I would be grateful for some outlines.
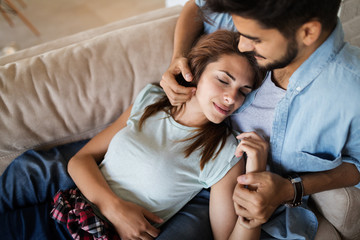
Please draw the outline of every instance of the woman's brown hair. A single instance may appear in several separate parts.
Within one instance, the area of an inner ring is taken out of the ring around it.
[[[256,66],[256,63],[254,58],[248,54],[238,51],[239,33],[232,32],[224,30],[219,30],[211,34],[203,36],[199,40],[190,51],[187,57],[189,61],[189,65],[193,75],[193,81],[196,85],[199,80],[207,65],[218,60],[222,55],[229,54],[239,55],[245,57],[250,63],[254,72],[254,88],[259,86],[263,77],[263,76]],[[185,157],[187,157],[193,152],[199,148],[201,151],[200,169],[203,169],[206,163],[212,159],[215,159],[225,144],[227,137],[230,135],[231,131],[230,127],[224,122],[217,124],[209,122],[198,128],[194,131],[194,135],[186,139],[180,140],[184,142],[194,140],[184,149]],[[146,108],[139,122],[139,128],[141,129],[146,119],[159,111],[165,111],[171,117],[175,109],[165,95],[164,97],[157,102],[146,107]]]

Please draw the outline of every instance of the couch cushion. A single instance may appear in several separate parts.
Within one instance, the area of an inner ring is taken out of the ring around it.
[[[359,225],[360,213],[360,189],[353,187],[349,187],[347,188],[343,188],[326,191],[314,194],[311,196],[314,201],[317,208],[322,215],[341,233],[341,239],[360,239],[360,229]]]
[[[0,174],[12,159],[28,149],[39,149],[92,137],[114,120],[129,106],[139,91],[149,82],[159,82],[163,73],[167,68],[170,62],[172,53],[174,29],[178,15],[171,16],[108,32],[94,38],[28,58],[23,59],[0,67],[0,105],[1,113],[0,130],[1,134],[0,143]]]

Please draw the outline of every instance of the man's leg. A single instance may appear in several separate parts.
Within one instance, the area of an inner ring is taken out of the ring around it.
[[[8,167],[0,178],[0,213],[40,203],[51,200],[52,198],[59,189],[67,189],[75,186],[67,171],[67,164],[70,158],[86,144],[87,140],[74,143],[68,144],[54,148],[48,151],[38,151],[30,150],[15,159]]]
[[[160,240],[185,240],[183,239],[190,240],[209,240],[213,239],[212,232],[210,224],[209,215],[209,200],[210,194],[208,190],[203,190],[198,194],[185,206],[173,217],[163,226],[160,235],[155,239]]]

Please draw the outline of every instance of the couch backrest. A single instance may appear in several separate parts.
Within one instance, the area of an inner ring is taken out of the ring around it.
[[[139,91],[149,82],[159,82],[171,59],[174,30],[178,15],[174,15],[107,32],[93,38],[10,63],[0,67],[0,108],[1,112],[0,131],[0,173],[14,157],[28,149],[39,148],[44,148],[92,137],[118,117],[132,102]]]

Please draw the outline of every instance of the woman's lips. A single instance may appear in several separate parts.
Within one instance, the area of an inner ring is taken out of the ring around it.
[[[222,114],[224,115],[228,115],[230,113],[230,109],[227,107],[222,105],[218,105],[215,103],[213,103],[216,110]]]

